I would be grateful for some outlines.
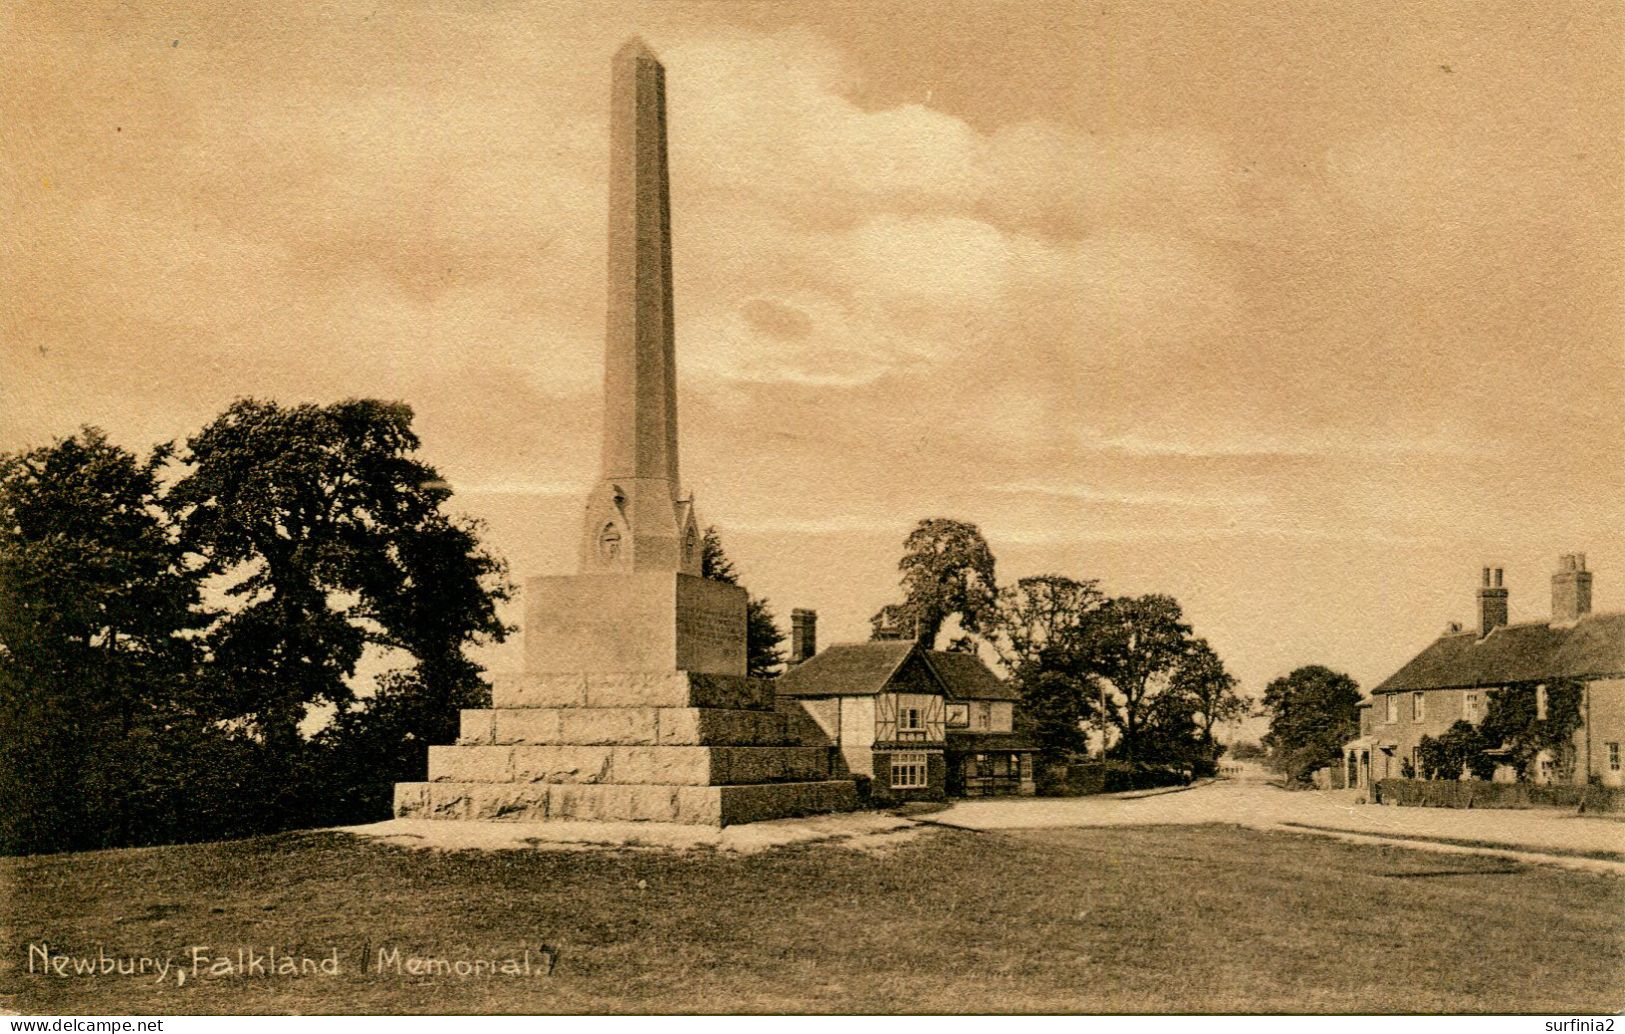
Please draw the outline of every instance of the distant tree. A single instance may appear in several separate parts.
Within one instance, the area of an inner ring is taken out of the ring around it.
[[[1228,752],[1235,761],[1242,761],[1263,760],[1267,755],[1267,751],[1259,744],[1246,741],[1242,741],[1229,746]]]
[[[0,800],[0,849],[9,854],[164,841],[182,834],[173,815],[183,802],[205,800],[210,787],[186,787],[186,774],[202,777],[196,762],[213,751],[201,741],[220,734],[199,717],[194,631],[208,620],[200,608],[200,582],[171,533],[161,507],[159,472],[171,453],[163,446],[142,460],[108,441],[103,431],[87,427],[77,434],[29,451],[0,456]]]
[[[748,675],[757,678],[772,678],[781,671],[784,661],[781,645],[785,637],[778,627],[768,600],[755,597],[747,592],[747,613],[746,646]],[[726,555],[716,528],[706,527],[702,541],[701,575],[709,579],[738,585],[739,581],[735,567]]]
[[[992,620],[996,598],[995,559],[975,524],[947,518],[931,518],[920,521],[904,541],[904,552],[899,564],[907,618],[919,642],[928,649],[934,648],[940,631],[947,619],[957,616],[963,632],[980,637]],[[879,638],[885,609],[870,620]]]
[[[1487,695],[1486,714],[1479,727],[1479,733],[1490,747],[1500,747],[1506,749],[1505,760],[1515,771],[1519,781],[1528,781],[1535,758],[1545,750],[1566,779],[1571,778],[1576,759],[1573,741],[1574,732],[1584,723],[1581,708],[1584,688],[1574,680],[1554,680],[1543,685],[1546,702],[1543,717],[1537,700],[1542,691],[1535,683],[1522,683],[1491,689]]]
[[[1185,622],[1177,601],[1165,595],[1112,598],[1095,610],[1085,629],[1085,649],[1097,676],[1108,680],[1117,693],[1123,737],[1120,754],[1133,764],[1148,708],[1155,698],[1170,687],[1172,677],[1189,650],[1191,629]]]
[[[1190,701],[1197,739],[1201,746],[1200,754],[1206,759],[1206,764],[1196,766],[1204,769],[1216,762],[1222,751],[1212,732],[1218,724],[1245,716],[1250,710],[1250,701],[1236,693],[1237,681],[1225,668],[1223,663],[1204,638],[1193,640],[1173,671],[1170,682],[1170,692]]]
[[[1341,746],[1358,734],[1358,706],[1360,699],[1358,684],[1348,676],[1319,665],[1299,667],[1288,675],[1271,681],[1266,688],[1262,703],[1270,716],[1270,730],[1264,739],[1274,766],[1291,780],[1301,782],[1315,769],[1338,762],[1341,757]]]
[[[186,443],[188,472],[172,489],[166,502],[181,528],[182,543],[205,559],[204,569],[232,602],[208,632],[206,673],[233,704],[226,715],[267,746],[266,796],[273,799],[271,826],[308,824],[329,817],[315,809],[340,798],[380,801],[395,781],[423,778],[428,742],[448,742],[460,708],[489,700],[481,668],[465,652],[476,643],[503,640],[510,631],[495,610],[512,593],[504,564],[480,545],[478,524],[443,512],[451,492],[434,468],[419,460],[410,407],[371,399],[289,407],[243,398]],[[380,695],[356,707],[349,680],[368,646],[404,654],[407,665],[382,678]],[[326,703],[338,709],[330,731],[310,750],[299,730],[310,706]],[[353,775],[365,786],[337,785]],[[313,780],[323,792],[306,792]]]

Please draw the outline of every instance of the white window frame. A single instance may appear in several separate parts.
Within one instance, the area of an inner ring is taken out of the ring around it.
[[[1399,699],[1397,693],[1389,693],[1385,695],[1385,724],[1396,724],[1399,720]]]
[[[922,752],[902,752],[890,754],[890,786],[894,789],[924,789],[929,787],[929,754]]]
[[[925,727],[922,708],[905,706],[898,706],[898,731],[903,732],[911,732],[922,731]]]
[[[1411,721],[1415,723],[1424,721],[1426,716],[1426,696],[1424,691],[1413,691],[1411,698]]]
[[[1546,720],[1548,708],[1547,686],[1544,684],[1537,684],[1535,691],[1536,719],[1542,721]]]
[[[1478,712],[1479,694],[1475,692],[1464,693],[1463,702],[1463,719],[1475,723],[1479,717]]]
[[[987,701],[978,701],[975,705],[975,709],[973,721],[973,728],[984,731],[992,729],[992,703]]]
[[[1621,754],[1619,742],[1608,742],[1606,745],[1609,771],[1618,773],[1621,769]]]

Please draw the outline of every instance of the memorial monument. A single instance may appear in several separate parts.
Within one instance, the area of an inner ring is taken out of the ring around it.
[[[613,61],[609,198],[608,289],[601,475],[586,501],[578,575],[532,578],[525,584],[524,673],[494,676],[492,709],[464,710],[457,744],[429,747],[429,781],[396,785],[396,816],[451,819],[659,821],[718,825],[851,808],[857,801],[852,781],[832,778],[828,748],[795,746],[775,705],[772,682],[746,677],[746,592],[737,586],[700,577],[701,538],[692,503],[679,482],[669,200],[663,66],[635,37],[620,48]]]

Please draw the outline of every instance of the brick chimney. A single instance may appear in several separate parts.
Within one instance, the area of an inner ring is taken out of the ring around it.
[[[1479,633],[1481,637],[1489,634],[1494,628],[1506,625],[1508,621],[1508,591],[1503,585],[1503,569],[1499,567],[1483,567],[1482,584],[1477,592],[1479,619]]]
[[[1575,621],[1590,613],[1592,596],[1592,573],[1586,570],[1585,553],[1561,555],[1558,570],[1552,577],[1552,606],[1551,619],[1554,623]]]
[[[790,624],[790,646],[787,664],[793,666],[811,658],[817,651],[816,634],[817,615],[815,610],[796,608],[791,611]]]

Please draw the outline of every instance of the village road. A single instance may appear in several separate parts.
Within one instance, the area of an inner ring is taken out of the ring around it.
[[[1265,782],[1222,780],[1186,790],[1144,797],[1097,796],[1070,798],[1015,798],[963,801],[929,817],[939,823],[973,830],[1169,824],[1232,823],[1266,830],[1331,830],[1374,836],[1445,838],[1508,845],[1528,851],[1604,851],[1625,853],[1625,819],[1582,816],[1559,810],[1456,809],[1359,805],[1350,792],[1287,791]]]

